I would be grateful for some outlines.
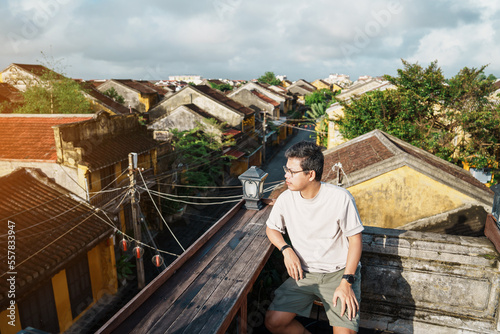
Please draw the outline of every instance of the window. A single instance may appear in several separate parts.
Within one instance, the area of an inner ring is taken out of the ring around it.
[[[67,281],[70,299],[71,308],[73,319],[87,308],[92,303],[93,299],[90,276],[88,261],[86,254],[80,258],[68,268],[66,270]]]
[[[25,328],[29,326],[41,330],[51,333],[59,333],[59,325],[53,292],[52,283],[49,279],[49,282],[43,285],[38,289],[19,302],[18,307],[19,307],[20,319],[22,327]]]
[[[110,188],[114,186],[115,176],[115,169],[114,165],[112,165],[101,169],[100,174],[101,172],[101,190],[105,188],[109,185],[111,185]]]

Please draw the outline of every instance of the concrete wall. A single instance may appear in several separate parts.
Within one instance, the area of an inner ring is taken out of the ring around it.
[[[361,326],[392,331],[399,333],[499,333],[499,308],[500,290],[499,255],[490,241],[485,238],[464,237],[439,234],[367,227],[363,234]]]
[[[151,110],[150,115],[151,120],[156,119],[164,115],[168,115],[179,106],[187,104],[194,104],[200,108],[214,116],[216,118],[228,123],[231,127],[240,127],[244,117],[245,116],[226,107],[189,86],[187,87],[168,98]]]
[[[397,228],[417,220],[430,217],[468,205],[485,205],[472,198],[407,166],[403,166],[348,188],[355,198],[361,218],[365,225],[389,228]],[[348,180],[343,181],[348,185]]]
[[[109,80],[96,88],[103,93],[109,89],[114,88],[118,94],[122,96],[125,101],[123,105],[128,108],[130,106],[141,112],[146,112],[146,107],[139,99],[139,93],[135,91],[130,88],[116,82]]]
[[[257,112],[264,110],[275,118],[279,118],[279,111],[277,114],[273,105],[262,100],[250,91],[245,89],[239,91],[235,94],[230,97],[241,104],[248,107]]]
[[[191,130],[197,127],[202,127],[205,132],[215,135],[220,138],[222,134],[221,130],[216,127],[208,122],[205,118],[193,112],[186,107],[182,106],[173,111],[170,115],[159,119],[152,124],[148,126],[148,129],[151,129],[155,131],[155,138],[157,137],[156,130],[162,132],[173,129],[177,129],[178,131],[182,131]]]
[[[94,119],[82,122],[58,125],[53,127],[57,152],[57,162],[61,164],[77,168],[79,162],[83,161],[83,156],[90,153],[91,150],[108,138],[116,135],[135,130],[140,131],[141,126],[138,121],[138,117],[134,114],[126,115],[110,115],[104,112],[94,115]]]
[[[18,168],[24,167],[29,168],[35,168],[39,169],[49,177],[53,179],[59,185],[74,193],[84,199],[86,199],[86,189],[78,184],[79,177],[77,169],[60,165],[55,162],[40,162],[18,161],[0,161],[0,176],[6,175]]]

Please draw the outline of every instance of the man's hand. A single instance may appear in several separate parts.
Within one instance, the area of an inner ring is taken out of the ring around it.
[[[300,260],[292,248],[291,247],[284,250],[283,249],[284,262],[288,272],[289,276],[296,280],[303,279],[303,273]]]
[[[356,298],[353,290],[351,285],[344,279],[342,279],[340,284],[335,291],[333,297],[333,306],[335,307],[338,299],[340,299],[341,305],[341,316],[343,316],[345,312],[347,306],[347,314],[350,321],[356,315],[359,310],[359,304]]]

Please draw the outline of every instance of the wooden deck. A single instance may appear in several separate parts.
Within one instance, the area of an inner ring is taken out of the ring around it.
[[[240,333],[246,333],[247,295],[269,257],[273,249],[265,234],[265,222],[270,212],[269,202],[259,211],[245,210],[241,201],[174,262],[149,284],[96,333],[224,333],[237,314]]]

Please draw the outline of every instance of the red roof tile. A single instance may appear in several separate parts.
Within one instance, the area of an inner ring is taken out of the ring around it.
[[[16,300],[20,299],[32,288],[47,280],[58,272],[73,259],[84,254],[100,242],[111,235],[112,228],[96,216],[106,220],[104,214],[97,214],[91,206],[83,201],[79,201],[65,189],[57,185],[36,169],[26,169],[22,168],[0,178],[0,307],[4,307],[8,301],[7,297],[8,285],[6,273],[12,271],[16,272]],[[16,237],[15,252],[15,268],[11,269],[7,266],[7,242],[9,229],[11,225]]]
[[[43,161],[50,161],[55,162],[57,158],[53,126],[60,124],[72,123],[90,119],[92,119],[92,114],[87,117],[19,117],[15,116],[7,117],[0,117],[0,144],[0,160],[20,160]]]
[[[335,148],[326,152],[325,157],[324,171],[322,181],[329,181],[336,177],[331,172],[333,166],[338,162],[340,162],[345,173],[349,174],[366,168],[377,163],[391,158],[397,154],[406,154],[418,159],[422,163],[435,168],[446,173],[452,177],[463,181],[488,193],[492,193],[492,191],[466,171],[451,164],[418,148],[406,143],[379,130],[375,130],[362,136],[365,137],[361,140],[354,140],[344,143],[339,148]],[[383,143],[377,135],[387,139],[387,143]],[[387,145],[393,145],[392,151]]]
[[[12,102],[17,103],[23,102],[23,98],[22,93],[18,89],[11,85],[7,83],[1,83],[0,81],[0,96],[5,97],[8,101]]]

